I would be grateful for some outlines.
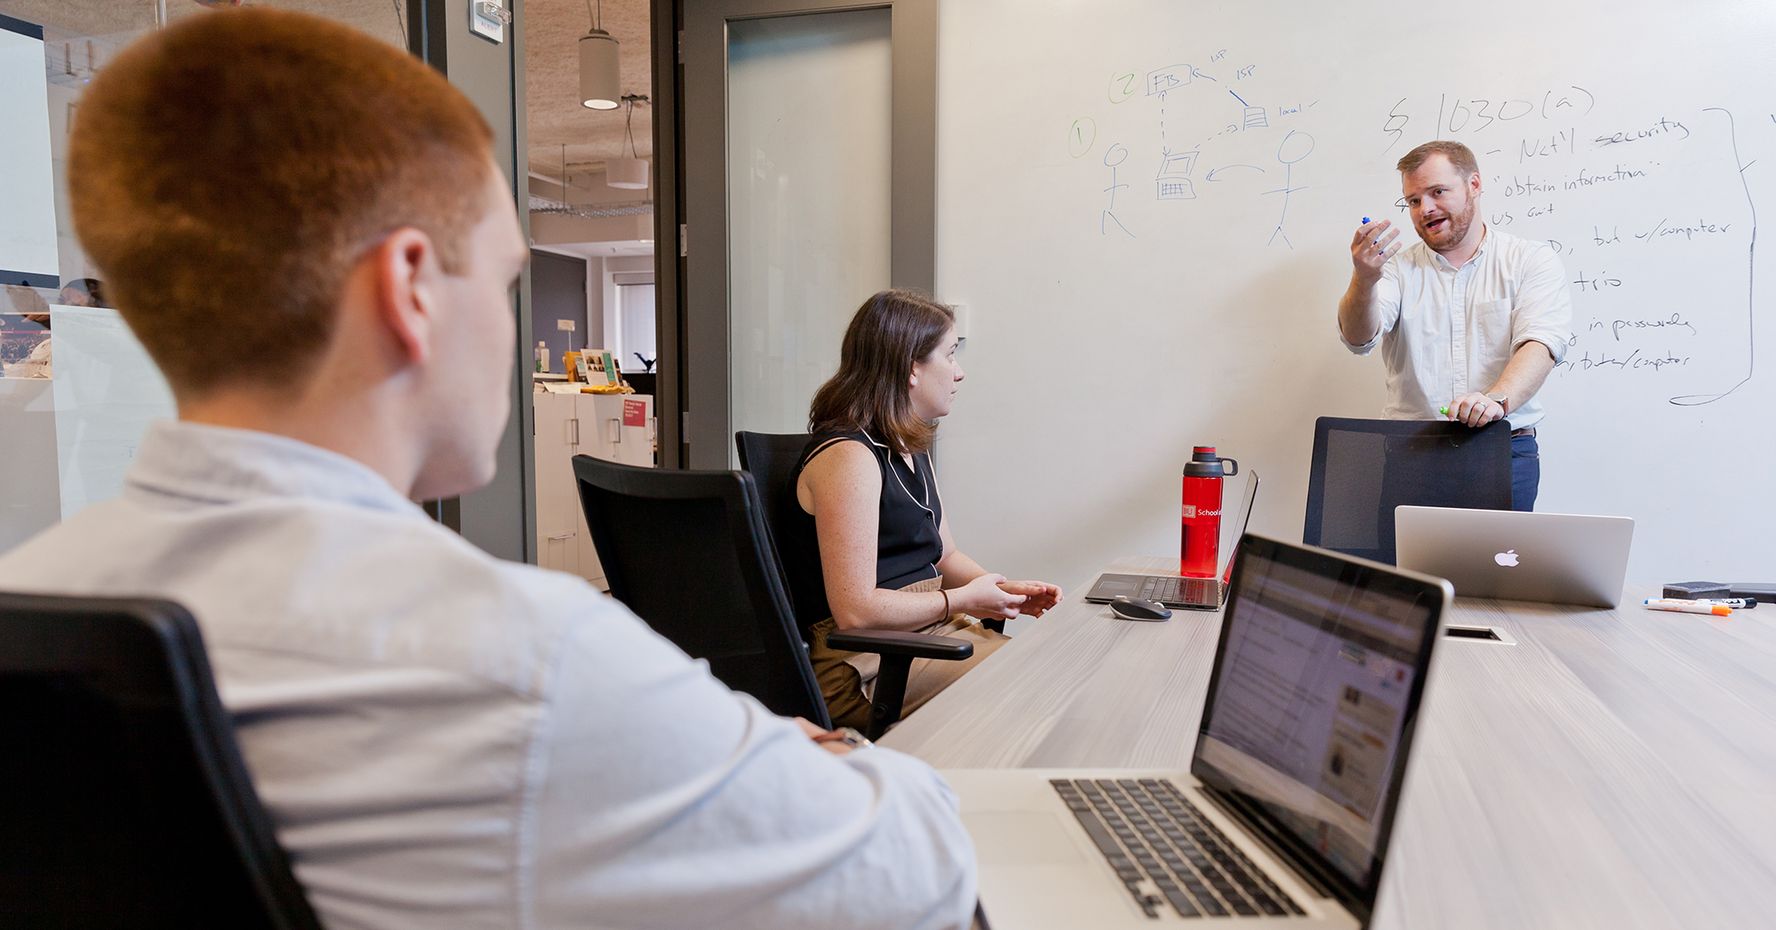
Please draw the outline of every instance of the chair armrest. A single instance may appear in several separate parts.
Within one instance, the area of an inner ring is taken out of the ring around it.
[[[965,639],[940,635],[882,630],[833,631],[826,636],[826,644],[834,649],[879,654],[881,661],[871,702],[870,718],[866,734],[870,740],[880,739],[899,718],[904,704],[911,664],[914,659],[963,660],[973,656],[973,644]]]
[[[973,644],[960,638],[939,635],[885,630],[857,630],[853,631],[835,631],[827,635],[826,644],[834,649],[891,656],[944,660],[962,660],[972,657]]]

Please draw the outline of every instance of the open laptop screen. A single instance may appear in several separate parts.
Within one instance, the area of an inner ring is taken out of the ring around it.
[[[1397,574],[1385,567],[1253,536],[1243,538],[1191,771],[1206,784],[1223,791],[1296,861],[1327,884],[1355,912],[1366,915],[1371,908],[1439,617],[1448,595],[1436,581]]]
[[[1256,471],[1248,471],[1240,507],[1231,519],[1224,519],[1218,544],[1223,564],[1221,579],[1224,594],[1231,581],[1234,563],[1237,559],[1237,549],[1238,541],[1248,527],[1260,478]]]

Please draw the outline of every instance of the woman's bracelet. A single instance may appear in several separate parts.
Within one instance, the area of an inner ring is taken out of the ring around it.
[[[939,592],[943,595],[944,601],[944,606],[940,621],[949,619],[951,615],[950,600],[946,590],[940,587]]]

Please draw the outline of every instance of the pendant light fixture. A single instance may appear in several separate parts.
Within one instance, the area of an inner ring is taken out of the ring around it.
[[[618,55],[619,43],[613,36],[602,28],[602,1],[597,0],[598,5],[595,13],[592,0],[587,0],[588,11],[591,18],[591,30],[578,40],[580,95],[583,107],[599,110],[612,110],[617,108],[621,97]]]
[[[649,166],[647,161],[640,159],[637,153],[632,129],[633,113],[636,102],[647,98],[627,94],[622,100],[628,107],[625,131],[629,152],[627,156],[606,160],[606,176],[608,187],[625,189],[646,189],[649,185]]]

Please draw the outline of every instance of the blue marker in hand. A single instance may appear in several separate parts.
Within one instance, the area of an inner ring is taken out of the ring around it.
[[[1372,220],[1366,216],[1362,218],[1362,224],[1365,225],[1369,224]]]

